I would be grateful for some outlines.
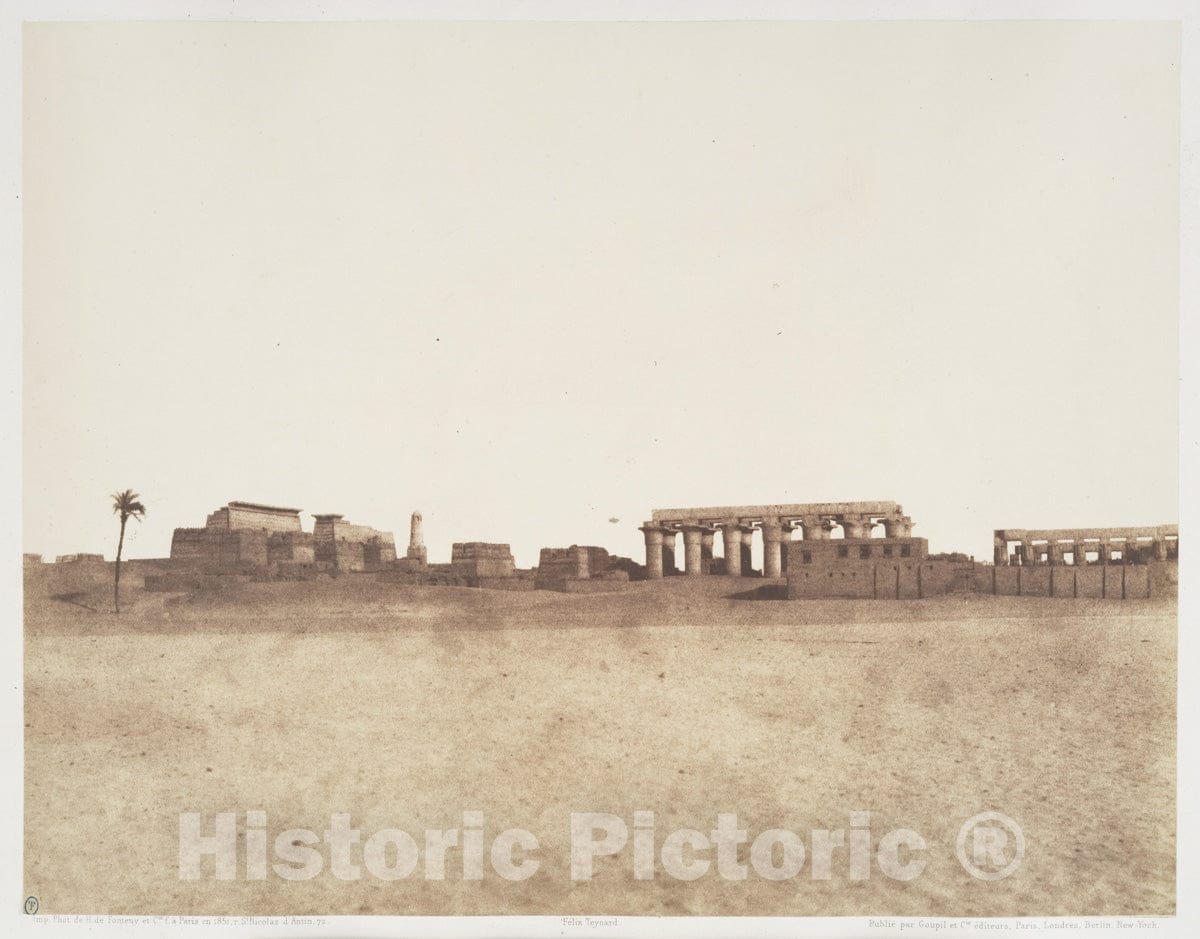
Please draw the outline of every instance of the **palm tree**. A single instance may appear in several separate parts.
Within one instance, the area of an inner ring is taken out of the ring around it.
[[[128,489],[113,494],[113,512],[120,516],[120,536],[116,556],[114,587],[114,611],[119,614],[119,587],[121,558],[127,520],[131,517],[139,521],[144,517],[146,511],[144,505],[139,501],[140,497],[138,493]]]

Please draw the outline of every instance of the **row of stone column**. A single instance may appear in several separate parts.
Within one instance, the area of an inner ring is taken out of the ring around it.
[[[1148,545],[1144,542],[1129,540],[1118,547],[1110,542],[1091,542],[1035,544],[1020,542],[1016,550],[1017,563],[1024,567],[1037,564],[1064,565],[1067,551],[1072,553],[1074,565],[1086,564],[1086,553],[1092,551],[1097,553],[1097,564],[1109,564],[1113,550],[1121,550],[1121,563],[1133,563],[1137,554]],[[1000,567],[1013,564],[1007,543],[995,545],[994,563]],[[1169,557],[1169,542],[1164,539],[1156,539],[1152,542],[1154,559],[1166,561]],[[1043,550],[1048,554],[1045,562],[1041,561],[1040,556]]]
[[[830,531],[840,523],[828,519],[805,522],[760,521],[756,527],[738,522],[723,523],[719,526],[723,536],[725,551],[725,574],[732,576],[740,576],[751,569],[751,548],[754,531],[761,531],[763,539],[763,576],[769,578],[782,577],[783,543],[792,540],[791,532],[799,528],[803,529],[805,540],[830,540]],[[641,527],[645,537],[647,577],[654,579],[663,577],[667,562],[674,568],[675,534],[683,532],[685,572],[688,576],[703,574],[706,560],[711,565],[717,525],[689,525],[667,526],[648,523]],[[865,519],[848,519],[840,521],[847,539],[869,538],[871,529],[877,524],[883,524],[888,537],[910,537],[912,523],[907,517],[876,522]]]

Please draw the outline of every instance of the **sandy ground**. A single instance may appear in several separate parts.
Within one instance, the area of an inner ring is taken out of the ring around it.
[[[131,585],[123,615],[108,614],[104,586],[27,583],[25,648],[26,884],[45,913],[169,914],[500,913],[980,915],[1167,914],[1175,912],[1175,602],[973,597],[904,602],[733,600],[724,578],[635,584],[622,593],[587,596],[387,586],[362,577],[320,583],[248,585],[224,596],[150,595]],[[506,827],[524,827],[539,838],[537,874],[512,883],[486,867],[483,881],[464,881],[452,850],[445,881],[376,879],[339,880],[326,868],[312,880],[216,880],[211,859],[197,882],[179,880],[179,813],[233,811],[264,810],[269,840],[290,827],[324,832],[333,812],[347,812],[364,835],[399,827],[422,841],[425,829],[459,827],[463,811],[482,810],[487,841]],[[735,812],[752,839],[767,828],[791,829],[810,847],[813,828],[849,829],[849,812],[869,810],[873,842],[894,827],[914,828],[926,841],[924,872],[907,883],[888,878],[874,865],[867,880],[851,880],[845,851],[835,853],[830,880],[814,880],[809,862],[794,879],[727,881],[714,870],[691,882],[673,879],[659,864],[653,881],[634,880],[631,844],[615,857],[599,859],[591,882],[571,882],[569,813],[613,812],[631,827],[635,810],[654,811],[658,845],[675,828],[713,829],[718,812]],[[991,883],[968,876],[954,854],[962,822],[986,809],[1003,812],[1022,826],[1027,853],[1015,874]]]

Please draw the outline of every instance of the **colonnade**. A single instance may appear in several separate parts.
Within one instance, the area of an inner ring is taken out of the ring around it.
[[[751,552],[755,533],[761,532],[763,551],[763,577],[778,578],[783,574],[783,543],[793,540],[794,531],[800,531],[804,540],[829,540],[832,532],[840,527],[846,540],[870,539],[873,528],[882,524],[886,537],[910,537],[913,523],[894,502],[873,503],[836,503],[807,505],[726,507],[720,509],[654,510],[651,519],[640,526],[645,538],[647,576],[654,580],[676,570],[676,548],[679,534],[683,539],[683,573],[690,576],[712,573],[716,532],[721,532],[724,549],[724,573],[732,577],[752,574]]]
[[[1066,555],[1070,553],[1072,565],[1120,563],[1133,564],[1154,560],[1161,561],[1177,558],[1178,546],[1178,526],[1152,526],[1143,528],[1027,530],[1023,529],[997,529],[994,534],[994,563],[999,566],[1067,565]],[[1087,554],[1096,554],[1095,561],[1088,562]]]

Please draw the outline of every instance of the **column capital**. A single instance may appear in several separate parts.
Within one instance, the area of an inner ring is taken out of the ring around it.
[[[760,526],[763,533],[764,539],[773,539],[777,540],[782,534],[784,527],[782,523],[777,519],[764,519]]]

